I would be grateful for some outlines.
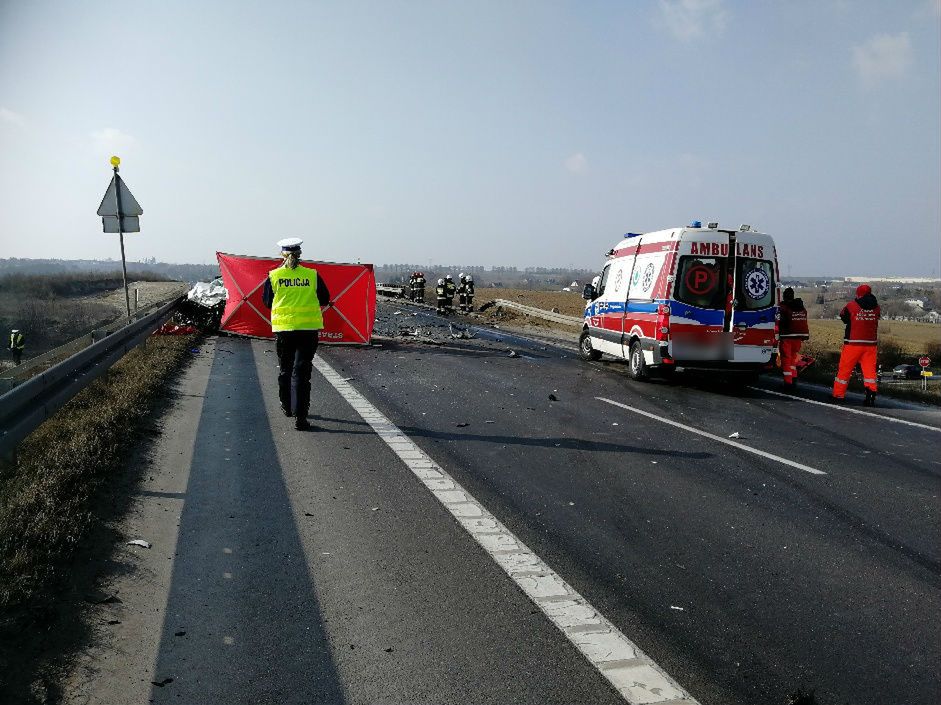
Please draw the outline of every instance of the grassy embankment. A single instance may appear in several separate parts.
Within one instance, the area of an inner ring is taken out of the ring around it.
[[[109,272],[74,272],[52,275],[8,274],[0,277],[0,333],[7,337],[11,328],[18,328],[26,334],[26,358],[35,356],[64,343],[114,319],[124,305],[123,292],[120,298],[120,309],[101,296],[122,287],[121,271]],[[128,276],[131,282],[163,282],[169,280],[162,275],[144,272]]]
[[[883,321],[880,325],[879,359],[884,371],[888,372],[896,365],[904,363],[914,364],[919,356],[927,354],[935,364],[941,363],[941,326],[909,321]],[[844,330],[842,322],[838,320],[810,320],[811,338],[804,346],[803,352],[815,358],[816,364],[803,373],[803,379],[827,384],[831,384],[837,368]],[[539,291],[488,288],[478,290],[475,301],[477,307],[490,300],[500,298],[547,310],[557,309],[562,314],[581,317],[585,304],[579,292]],[[494,322],[513,322],[537,328],[553,329],[576,336],[578,328],[533,318],[511,311],[498,312],[491,308],[483,314]],[[935,403],[941,402],[941,386],[936,382],[926,395],[917,388],[918,382],[909,382],[896,385],[883,384],[881,392],[916,399],[921,399]],[[855,379],[850,388],[862,391],[862,385]]]
[[[150,413],[164,394],[168,378],[184,364],[195,337],[154,337],[135,349],[22,442],[15,463],[0,468],[0,692],[23,694],[21,702],[28,702],[25,691],[35,677],[35,654],[42,650],[43,634],[55,632],[57,615],[56,597],[69,573],[69,561],[82,540],[101,517],[96,513],[96,490],[123,471],[128,450],[145,433]]]

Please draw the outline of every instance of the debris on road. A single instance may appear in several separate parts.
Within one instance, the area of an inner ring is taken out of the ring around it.
[[[148,549],[152,547],[151,543],[145,540],[141,539],[134,539],[127,542],[126,545],[133,546],[137,546]]]
[[[728,438],[735,439],[739,438],[741,437],[739,432],[734,432],[728,436]]]
[[[120,604],[123,602],[115,594],[95,593],[87,594],[84,597],[85,602],[92,604]]]
[[[181,637],[186,635],[186,631],[182,631],[182,630],[174,633],[174,636],[177,637]]]
[[[469,333],[467,329],[460,328],[455,326],[451,323],[448,324],[450,337],[456,339],[471,339],[475,338],[475,333]]]
[[[509,353],[508,357],[513,358],[518,358],[519,354],[514,350],[510,350]]]
[[[550,393],[548,396],[549,400],[552,401],[558,401],[558,397],[554,394]]]
[[[151,684],[157,687],[163,687],[173,682],[173,678],[168,677],[160,681],[151,681]]]
[[[227,291],[223,285],[221,276],[208,283],[204,282],[198,282],[191,288],[187,294],[187,299],[199,305],[207,308],[211,308],[225,302],[228,296]]]
[[[455,423],[456,427],[461,428],[469,426],[469,423],[465,422],[460,422],[456,424]]]
[[[673,610],[681,611],[685,611],[685,608],[677,606],[672,605],[669,607]]]

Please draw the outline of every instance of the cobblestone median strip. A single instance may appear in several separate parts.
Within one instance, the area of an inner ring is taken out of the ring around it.
[[[477,542],[601,674],[613,685],[626,701],[632,705],[659,703],[674,705],[699,705],[697,701],[637,646],[491,514],[469,493],[322,359],[314,359],[314,366]]]

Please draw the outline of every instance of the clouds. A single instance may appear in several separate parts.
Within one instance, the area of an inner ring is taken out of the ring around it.
[[[27,123],[25,116],[5,107],[0,107],[0,122],[20,127],[24,127]]]
[[[110,156],[116,154],[119,156],[123,153],[137,146],[138,143],[136,138],[118,129],[109,127],[93,132],[91,136],[94,148],[97,152],[106,153]]]
[[[723,4],[723,0],[659,0],[659,10],[654,23],[669,32],[674,38],[684,42],[691,41],[710,34],[719,34],[724,30],[728,20],[728,13]]]
[[[860,80],[865,87],[872,87],[886,80],[897,79],[906,75],[913,62],[913,51],[908,32],[902,32],[896,35],[881,34],[875,36],[864,44],[853,47],[852,60]]]
[[[581,151],[573,154],[564,160],[564,167],[570,172],[574,174],[581,174],[586,172],[588,168],[588,160]]]

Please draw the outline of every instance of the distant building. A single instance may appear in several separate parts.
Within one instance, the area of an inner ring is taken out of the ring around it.
[[[883,283],[906,284],[941,284],[941,279],[937,278],[917,277],[876,277],[856,276],[844,277],[845,283]]]
[[[920,299],[909,299],[904,302],[910,306],[917,309],[924,310],[925,306],[925,302]]]

